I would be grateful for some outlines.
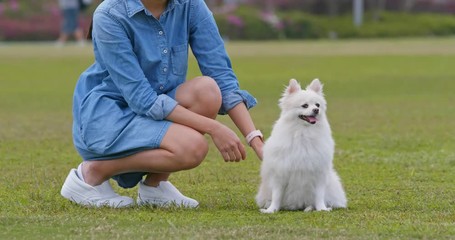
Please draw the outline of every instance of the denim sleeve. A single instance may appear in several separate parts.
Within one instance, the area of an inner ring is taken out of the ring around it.
[[[231,109],[243,101],[248,109],[256,105],[257,103],[254,97],[246,91],[240,90],[237,78],[233,71],[231,63],[224,46],[224,43],[220,35],[215,21],[211,12],[203,0],[195,0],[191,1],[190,24],[190,42],[191,48],[198,62],[201,71],[203,75],[212,77],[217,83],[220,88],[222,96],[222,105],[219,111],[220,114],[225,114]]]
[[[161,120],[168,116],[176,106],[178,102],[166,95],[159,95],[153,89],[145,76],[143,71],[133,50],[131,42],[127,34],[125,29],[115,17],[106,12],[100,11],[96,11],[93,18],[93,36],[94,44],[98,52],[98,57],[100,62],[107,70],[114,83],[132,110],[139,115],[145,115],[150,117],[155,120]]]
[[[243,90],[235,90],[224,95],[223,97],[223,101],[222,106],[219,112],[219,114],[226,114],[227,112],[238,104],[242,102],[244,103],[248,110],[249,109],[253,107],[257,104],[257,103],[256,99],[249,93],[247,91]]]

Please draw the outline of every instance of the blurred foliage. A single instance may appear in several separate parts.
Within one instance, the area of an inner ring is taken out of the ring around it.
[[[351,15],[347,14],[340,16],[328,17],[295,11],[277,12],[276,15],[281,24],[272,24],[263,19],[259,10],[246,7],[241,7],[233,13],[215,16],[219,26],[221,34],[227,39],[257,40],[288,39],[308,39],[331,38],[369,38],[419,36],[446,36],[455,34],[455,16],[432,13],[413,13],[391,12],[382,12],[374,18],[370,15],[374,14],[367,11],[363,25],[359,27],[354,26]],[[230,19],[236,19],[235,23]]]
[[[225,39],[242,40],[306,39],[337,38],[364,38],[418,36],[443,36],[455,34],[455,16],[432,13],[393,12],[389,11],[375,12],[376,11],[366,12],[363,25],[359,27],[354,27],[350,13],[330,17],[323,15],[313,14],[296,9],[283,11],[269,11],[256,7],[244,6],[237,7],[234,11],[226,13],[216,13],[215,17],[221,33]],[[53,40],[58,37],[61,19],[61,14],[56,0],[30,0],[26,3],[18,0],[0,1],[0,40],[11,41]],[[93,10],[101,0],[94,0],[92,7],[81,14],[80,23],[84,30],[88,30]]]
[[[57,16],[60,15],[60,11],[58,3],[58,0],[29,0],[25,1],[15,0],[0,0],[0,18],[19,19],[25,19],[36,16],[49,15]],[[91,7],[84,12],[88,12],[86,13],[92,12],[99,2],[103,0],[93,0],[93,3]]]
[[[61,21],[62,16],[58,4],[58,0],[30,0],[26,1],[12,0],[0,0],[0,40],[11,41],[23,41],[46,40],[56,40],[59,34]],[[88,29],[92,13],[97,4],[101,0],[94,0],[94,4],[88,9],[82,12],[80,18],[80,24],[84,29]]]

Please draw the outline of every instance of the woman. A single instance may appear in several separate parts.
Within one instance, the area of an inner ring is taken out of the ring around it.
[[[213,17],[203,0],[106,0],[99,5],[94,14],[92,35],[96,62],[82,74],[75,88],[73,108],[73,137],[75,146],[84,160],[78,168],[71,170],[60,192],[66,198],[81,205],[94,206],[127,207],[134,204],[134,199],[116,194],[108,182],[110,178],[115,179],[121,187],[130,188],[139,184],[137,203],[164,206],[172,203],[184,207],[198,207],[198,202],[180,193],[168,180],[170,173],[194,168],[200,164],[208,152],[208,144],[203,135],[208,133],[226,162],[237,162],[246,158],[246,151],[240,140],[232,130],[215,120],[217,114],[228,114],[261,160],[263,142],[261,132],[257,130],[247,110],[257,103],[249,93],[240,89]],[[188,45],[197,59],[203,76],[185,82],[188,62]]]

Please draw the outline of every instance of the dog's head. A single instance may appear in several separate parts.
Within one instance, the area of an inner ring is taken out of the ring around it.
[[[282,117],[293,121],[297,120],[307,125],[317,124],[321,119],[325,118],[326,104],[327,104],[323,94],[323,86],[319,80],[315,79],[307,86],[305,90],[301,89],[300,85],[295,79],[291,79],[282,96],[279,102],[279,105],[282,111]]]

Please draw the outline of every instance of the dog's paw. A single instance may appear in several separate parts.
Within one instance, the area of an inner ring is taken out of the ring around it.
[[[318,211],[331,211],[332,209],[333,208],[323,207],[315,210]]]
[[[320,211],[330,211],[333,209],[331,208],[325,207],[317,208],[312,207],[314,206],[309,206],[303,210],[305,211],[304,212]]]
[[[305,208],[304,211],[305,212],[310,212],[314,210],[313,206],[309,206]]]
[[[261,214],[262,213],[266,213],[269,214],[274,213],[278,211],[278,209],[274,209],[269,208],[265,209],[260,209]]]

